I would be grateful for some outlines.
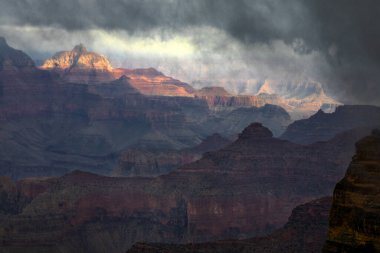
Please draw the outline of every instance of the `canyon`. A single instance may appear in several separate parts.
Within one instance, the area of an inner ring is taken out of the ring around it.
[[[1,42],[1,57],[2,61],[0,75],[0,118],[2,122],[0,129],[2,140],[0,144],[0,170],[2,175],[8,175],[15,179],[36,176],[59,176],[74,170],[88,171],[105,175],[121,175],[152,176],[166,173],[198,158],[200,154],[182,159],[180,154],[182,150],[190,149],[200,144],[202,140],[216,133],[227,139],[236,139],[238,134],[252,122],[261,122],[273,132],[275,136],[279,136],[285,131],[282,138],[298,142],[297,136],[306,136],[315,131],[320,114],[332,119],[329,123],[330,128],[337,128],[330,134],[326,137],[313,140],[326,140],[338,132],[356,127],[372,125],[378,117],[378,110],[375,106],[362,109],[367,113],[356,113],[358,106],[354,106],[345,114],[347,119],[352,118],[351,122],[365,122],[361,124],[352,123],[338,129],[340,111],[347,111],[346,106],[341,106],[337,113],[326,113],[320,112],[306,121],[296,121],[287,129],[293,120],[284,101],[275,105],[279,95],[261,94],[257,96],[240,96],[232,95],[222,88],[212,87],[196,90],[187,84],[166,76],[155,69],[114,69],[104,56],[88,51],[82,44],[69,51],[60,52],[38,68],[26,54],[9,46],[3,38]],[[296,137],[292,138],[290,133],[295,131],[293,126],[302,122],[311,122],[303,132],[293,133]],[[122,169],[137,163],[141,167],[130,172]],[[173,155],[166,156],[169,162],[163,161],[162,152]],[[173,164],[161,168],[155,164]],[[90,75],[98,73],[101,77]],[[357,114],[366,116],[357,118]]]
[[[255,122],[245,129],[234,142],[219,150],[205,153],[200,160],[187,164],[168,174],[153,178],[132,177],[130,178],[106,177],[86,172],[75,171],[60,177],[19,180],[15,182],[9,179],[3,179],[3,201],[13,204],[11,209],[1,216],[2,231],[1,236],[2,247],[10,252],[22,252],[26,248],[32,252],[70,252],[74,249],[78,252],[125,252],[136,242],[143,241],[173,243],[201,242],[231,238],[249,238],[269,233],[283,226],[297,205],[331,194],[336,182],[342,177],[354,151],[355,131],[339,135],[327,142],[321,142],[305,146],[274,138],[270,130]],[[363,132],[357,130],[356,134],[361,136]]]
[[[378,158],[378,131],[358,142],[356,154],[345,177],[345,172],[355,152],[355,143],[380,125],[380,108],[375,106],[353,105],[342,105],[327,95],[320,84],[313,81],[282,82],[267,80],[260,84],[256,94],[233,94],[220,87],[211,86],[197,89],[186,83],[168,76],[153,68],[141,69],[114,68],[106,57],[88,50],[82,44],[69,51],[61,51],[38,67],[28,55],[9,46],[4,38],[0,40],[0,251],[9,252],[108,252],[173,252],[177,250],[207,252],[212,248],[224,253],[236,249],[250,252],[321,251],[327,229],[327,212],[331,202],[330,198],[317,199],[332,194],[336,183],[344,177],[336,187],[333,200],[328,238],[324,251],[328,252],[359,247],[378,247],[376,235],[376,169]],[[340,215],[347,217],[346,222],[339,219]],[[372,181],[364,182],[369,174]]]

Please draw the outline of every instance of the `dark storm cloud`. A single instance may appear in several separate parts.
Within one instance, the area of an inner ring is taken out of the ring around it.
[[[149,35],[149,30],[162,30],[162,36],[170,35],[192,26],[208,26],[221,29],[247,47],[260,43],[269,43],[274,40],[281,40],[293,46],[294,50],[300,54],[308,54],[313,51],[321,52],[328,59],[329,71],[324,73],[324,80],[333,91],[344,95],[347,101],[375,103],[379,104],[380,88],[379,82],[380,78],[380,2],[376,0],[286,0],[188,0],[64,0],[20,0],[6,1],[2,0],[0,4],[0,23],[4,25],[24,25],[58,27],[63,28],[69,31],[97,28],[108,30],[119,29],[125,30],[132,34],[136,33]],[[300,39],[305,43],[293,43]]]
[[[332,44],[336,49],[335,57],[331,57],[332,70],[336,72],[335,89],[343,90],[349,100],[356,100],[363,103],[371,103],[380,104],[380,40],[380,2],[375,0],[356,1],[354,0],[338,0],[334,1],[320,0],[310,2],[309,9],[312,10],[312,18],[318,33],[318,39],[310,40],[307,42],[315,47],[320,47],[323,51],[328,53]]]
[[[181,29],[186,26],[208,25],[224,29],[238,38],[253,41],[267,40],[276,37],[282,37],[291,30],[295,29],[304,22],[293,22],[293,17],[301,14],[298,2],[291,0],[286,2],[271,0],[248,1],[244,0],[194,0],[190,1],[178,0],[63,0],[16,0],[0,3],[0,11],[2,23],[9,23],[23,25],[51,26],[52,25],[71,30],[94,28],[117,29],[124,29],[131,32],[138,31],[144,31],[159,27],[174,29]]]

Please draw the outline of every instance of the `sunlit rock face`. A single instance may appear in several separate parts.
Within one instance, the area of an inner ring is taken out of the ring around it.
[[[51,58],[46,60],[41,67],[43,69],[52,71],[57,73],[63,77],[66,81],[78,83],[98,83],[110,81],[113,79],[112,72],[112,67],[109,61],[105,57],[93,52],[90,52],[81,44],[74,47],[73,50],[60,52],[56,54]]]
[[[60,52],[54,55],[51,59],[47,59],[42,66],[42,68],[49,69],[53,69],[70,70],[74,68],[104,71],[112,71],[112,67],[108,60],[105,57],[93,52],[88,52],[84,45],[81,44],[74,47],[72,51],[66,51]]]
[[[330,217],[328,238],[324,248],[324,253],[341,252],[380,252],[380,236],[378,231],[380,224],[380,187],[380,135],[379,130],[375,130],[371,135],[360,140],[356,145],[356,155],[354,156],[345,176],[336,186],[334,192],[333,205],[330,213]]]
[[[166,76],[160,72],[152,68],[144,69],[131,69],[113,68],[107,58],[96,53],[87,51],[87,49],[81,44],[76,46],[75,46],[73,50],[60,52],[56,54],[51,58],[46,60],[40,68],[46,70],[58,73],[64,80],[75,83],[96,84],[108,82],[119,78],[123,76],[127,76],[131,85],[141,93],[141,94],[151,96],[181,96],[192,97],[194,89],[190,85]]]
[[[167,76],[160,72],[152,68],[144,69],[125,69],[119,68],[113,70],[112,75],[113,73],[114,78],[118,78],[122,75],[126,75],[129,79],[129,81],[133,87],[135,87],[141,93],[148,96],[169,96],[190,97],[194,97],[194,89],[188,84]]]

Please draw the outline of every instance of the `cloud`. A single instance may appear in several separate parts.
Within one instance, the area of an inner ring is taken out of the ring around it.
[[[55,42],[60,40],[59,47],[69,48],[80,41],[99,51],[111,54],[115,62],[124,62],[118,55],[122,54],[144,65],[149,61],[155,65],[173,69],[167,66],[177,64],[184,69],[182,73],[188,72],[192,73],[190,78],[203,77],[207,73],[210,79],[220,75],[243,79],[258,78],[265,76],[308,75],[325,84],[329,91],[345,102],[379,104],[380,86],[378,81],[380,77],[380,29],[376,26],[379,22],[380,2],[376,0],[311,0],[307,1],[299,0],[194,0],[190,1],[172,0],[16,0],[0,2],[0,32],[6,35],[9,40],[35,54],[42,51],[49,52],[57,49]],[[28,29],[36,29],[28,35],[15,34]]]

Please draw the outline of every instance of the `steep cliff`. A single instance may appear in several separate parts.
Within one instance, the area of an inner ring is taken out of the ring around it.
[[[342,252],[380,252],[380,236],[379,232],[380,208],[380,190],[379,186],[380,182],[380,131],[375,129],[371,135],[360,140],[356,145],[356,155],[354,156],[345,176],[336,186],[334,191],[333,204],[330,214],[328,238],[323,252]]]

